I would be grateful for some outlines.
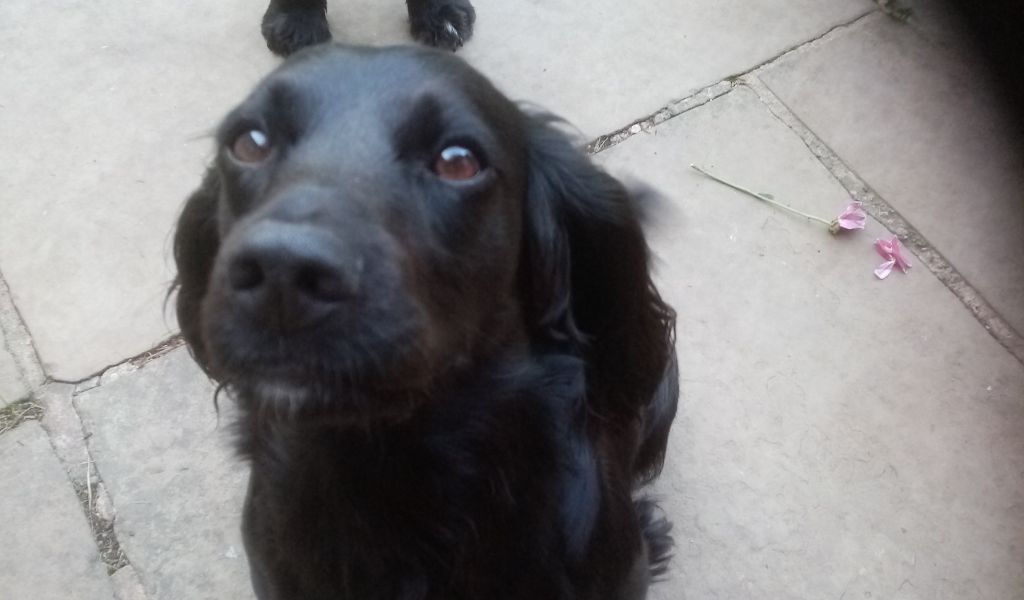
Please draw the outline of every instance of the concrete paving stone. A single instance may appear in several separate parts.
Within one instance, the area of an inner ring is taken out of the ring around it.
[[[8,348],[5,332],[0,328],[0,408],[26,397],[30,391],[29,387],[18,367],[14,357]]]
[[[75,381],[154,346],[174,328],[173,317],[160,314],[161,303],[170,278],[169,231],[184,198],[196,184],[210,148],[206,135],[228,108],[276,61],[264,47],[258,28],[264,5],[246,1],[141,3],[124,0],[6,0],[0,6],[0,79],[6,83],[0,125],[7,141],[0,149],[5,168],[0,243],[0,260],[49,376]],[[460,54],[486,71],[514,97],[533,101],[568,118],[590,136],[611,131],[701,87],[753,66],[872,8],[870,0],[824,3],[813,0],[662,0],[646,3],[595,0],[584,6],[570,0],[478,0],[476,36]],[[409,43],[402,1],[352,0],[331,3],[330,15],[336,39],[352,43]]]
[[[62,467],[52,452],[45,433],[36,422],[26,422],[0,437],[0,479],[3,483],[3,492],[0,497],[0,597],[7,599],[58,600],[111,600],[113,591],[100,558],[84,513]]]
[[[182,348],[147,364],[144,368],[108,379],[100,386],[80,394],[75,400],[89,437],[88,444],[116,511],[115,530],[120,543],[151,600],[211,600],[250,599],[252,595],[239,528],[247,468],[230,450],[230,401],[222,401],[220,420],[213,404],[213,389]]]
[[[34,337],[44,368],[53,378],[75,380],[148,349],[169,335],[175,321],[161,315],[162,300],[172,276],[169,237],[172,223],[189,192],[198,184],[210,146],[208,135],[216,122],[276,62],[259,39],[244,33],[258,30],[257,7],[246,2],[210,2],[140,3],[121,0],[5,0],[0,7],[0,81],[5,82],[0,121],[5,141],[0,148],[0,162],[5,164],[0,202],[5,209],[0,224],[0,262],[16,303]]]
[[[760,75],[773,92],[862,178],[909,220],[963,275],[1018,332],[1024,332],[1024,201],[1024,148],[1016,138],[994,86],[986,78],[986,68],[965,42],[965,38],[928,3],[918,2],[912,23],[906,27],[880,16],[868,18],[820,45],[790,55]]]
[[[658,280],[667,299],[677,308],[682,395],[665,471],[656,489],[675,524],[676,552],[671,580],[654,591],[655,600],[690,598],[847,598],[936,599],[1019,598],[1024,587],[1024,470],[1024,367],[1005,352],[929,271],[917,267],[879,282],[871,271],[880,261],[870,242],[888,233],[870,218],[865,231],[831,237],[821,225],[791,216],[709,180],[687,168],[691,162],[824,218],[836,214],[848,200],[845,192],[793,134],[745,86],[598,155],[615,174],[637,178],[666,192],[668,206],[657,213],[651,243],[659,258]]]

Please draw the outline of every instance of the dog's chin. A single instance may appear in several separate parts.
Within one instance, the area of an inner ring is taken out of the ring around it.
[[[290,352],[281,346],[270,351],[255,344],[246,345],[244,354],[234,351],[235,346],[207,344],[208,372],[228,390],[240,408],[268,420],[292,421],[369,422],[402,419],[411,414],[432,389],[443,382],[453,367],[441,358],[446,354],[413,352],[408,350],[417,346],[407,340],[393,344],[390,352],[330,354],[320,353],[313,361],[301,360],[305,353],[300,350]]]
[[[296,413],[301,409],[314,403],[315,391],[311,386],[280,378],[258,378],[254,381],[247,384],[244,389],[244,394],[252,398],[261,404],[278,407],[290,414]]]
[[[414,413],[424,395],[423,390],[416,387],[393,388],[387,380],[375,378],[359,380],[339,379],[327,384],[322,377],[250,373],[243,376],[225,376],[226,387],[242,409],[255,414],[262,420],[295,423],[368,426],[378,423],[403,421]]]

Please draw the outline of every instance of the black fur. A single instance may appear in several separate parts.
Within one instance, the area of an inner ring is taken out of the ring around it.
[[[643,599],[652,576],[666,571],[670,528],[639,488],[659,473],[677,400],[674,316],[651,282],[638,198],[581,154],[549,117],[525,113],[461,61],[447,54],[410,48],[350,49],[325,45],[299,53],[270,76],[220,125],[218,157],[181,215],[175,239],[178,321],[198,363],[237,400],[239,446],[252,468],[243,526],[255,592],[260,599],[635,600]],[[436,162],[442,149],[464,147],[480,160],[480,172],[464,180],[445,179]],[[249,139],[267,139],[255,161]]]
[[[326,15],[328,0],[271,0],[262,21],[262,32],[269,49],[278,55],[287,56],[302,48],[332,40]],[[406,0],[408,12],[410,32],[414,39],[424,44],[453,51],[459,48],[472,36],[475,19],[475,10],[469,0]]]

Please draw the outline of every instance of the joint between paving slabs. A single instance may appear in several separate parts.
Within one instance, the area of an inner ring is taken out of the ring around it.
[[[40,421],[46,433],[51,447],[61,463],[70,482],[89,525],[100,557],[106,567],[108,576],[112,576],[130,564],[118,541],[114,528],[115,512],[87,446],[84,428],[73,404],[73,390],[68,386],[52,384],[41,389],[39,394],[9,405],[0,410],[0,436],[28,421]],[[133,572],[120,578],[118,584],[118,599],[133,600],[144,598],[137,575]]]
[[[75,385],[75,394],[81,393],[102,385],[104,380],[119,376],[142,368],[147,364],[184,345],[184,340],[180,334],[174,334],[151,348],[137,355],[104,367],[90,375],[79,379],[51,379],[53,383]]]
[[[724,80],[701,89],[691,95],[679,100],[674,101],[655,112],[611,133],[599,136],[585,145],[584,149],[587,154],[594,155],[619,144],[636,134],[653,132],[655,127],[684,113],[704,105],[732,90],[734,83],[730,80]]]
[[[92,532],[97,549],[109,575],[113,575],[130,563],[117,538],[114,526],[116,515],[112,502],[106,490],[88,445],[88,434],[73,401],[78,392],[73,386],[56,383],[47,384],[40,392],[38,402],[43,408],[41,422],[47,434],[52,448],[63,466]]]
[[[29,397],[12,403],[4,407],[0,408],[0,436],[14,429],[26,421],[36,420],[40,420],[43,414],[43,407],[37,403],[34,397],[30,395]]]
[[[732,91],[739,82],[752,73],[764,69],[791,54],[826,42],[841,31],[853,26],[861,21],[881,12],[880,8],[873,8],[843,23],[838,24],[817,36],[785,49],[774,56],[742,72],[729,76],[718,82],[703,88],[681,99],[673,101],[648,116],[639,119],[613,132],[599,136],[585,145],[585,150],[589,155],[597,154],[624,141],[637,134],[653,132],[655,127],[669,120],[708,103]]]
[[[741,77],[739,84],[752,90],[769,111],[800,138],[803,143],[853,199],[861,202],[866,212],[901,240],[956,298],[963,303],[979,322],[1011,355],[1024,365],[1024,338],[1003,318],[947,259],[901,214],[852,170],[840,157],[819,138],[785,105],[757,75],[756,71]]]
[[[739,73],[729,76],[724,80],[736,82],[740,80],[745,76],[764,69],[784,59],[794,53],[806,51],[827,43],[833,38],[845,30],[855,26],[861,22],[870,18],[874,15],[885,14],[881,8],[873,8],[845,22],[832,26],[824,32],[814,37],[795,44],[785,49],[774,56],[759,63]]]

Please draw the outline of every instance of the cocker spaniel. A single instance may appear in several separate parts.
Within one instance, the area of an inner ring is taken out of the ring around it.
[[[267,77],[221,124],[216,134],[217,154],[200,187],[188,200],[176,229],[177,311],[182,333],[199,365],[239,404],[238,447],[252,467],[242,527],[255,591],[260,600],[539,600],[639,600],[669,560],[669,525],[641,488],[659,473],[677,400],[673,313],[652,284],[638,196],[588,160],[549,116],[524,111],[453,54],[418,48],[369,49],[322,45],[300,52]]]

